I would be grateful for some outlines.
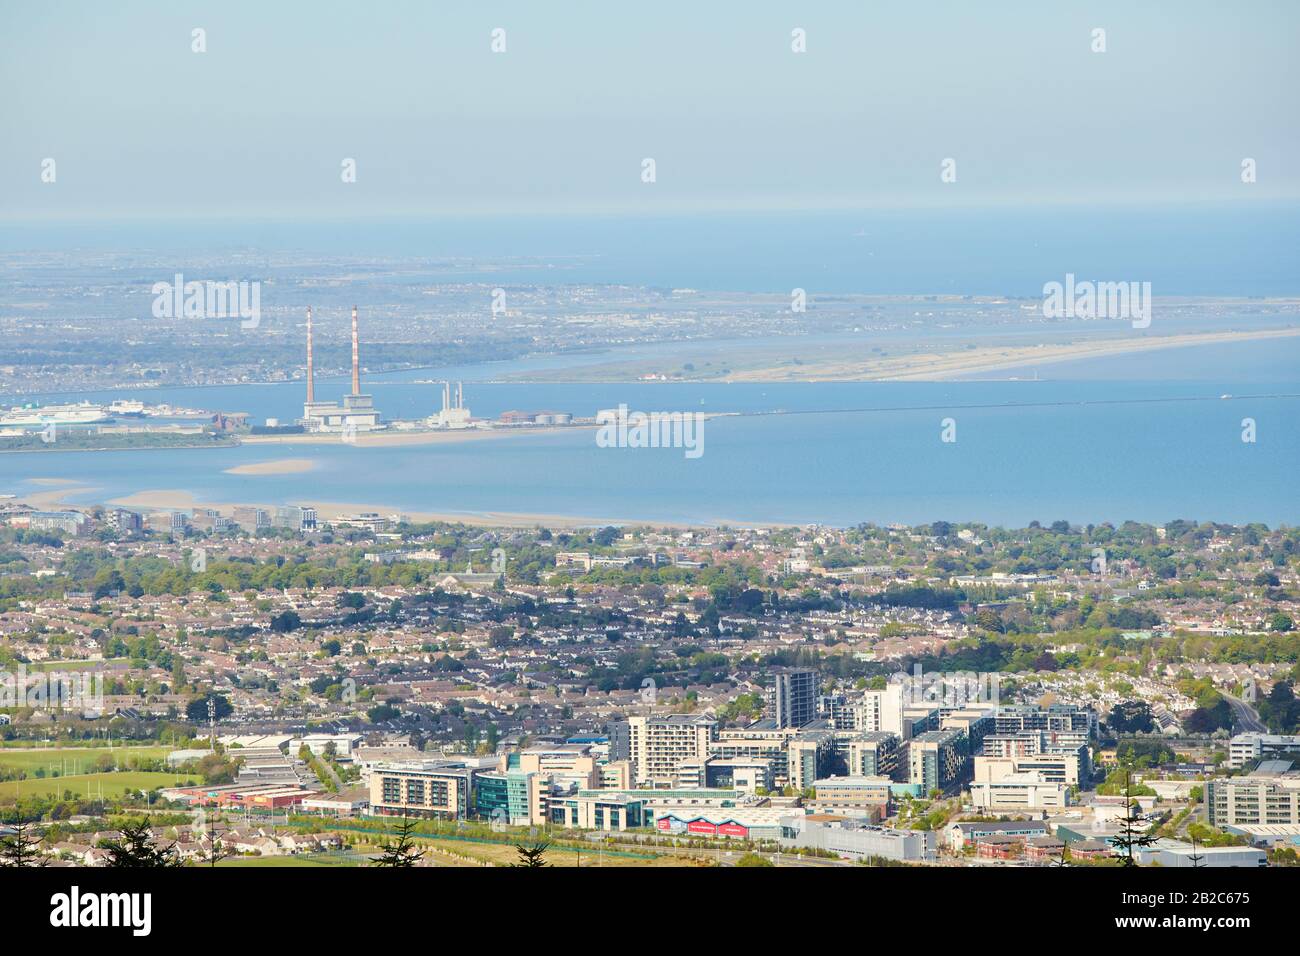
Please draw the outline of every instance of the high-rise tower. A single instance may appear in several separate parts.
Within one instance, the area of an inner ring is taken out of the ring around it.
[[[313,354],[313,341],[312,308],[307,306],[307,328],[306,337],[307,354],[306,377],[306,401],[309,405],[314,402],[314,377]]]
[[[359,350],[358,327],[358,314],[357,307],[353,306],[351,315],[352,323],[352,384],[351,395],[360,395],[359,380]]]

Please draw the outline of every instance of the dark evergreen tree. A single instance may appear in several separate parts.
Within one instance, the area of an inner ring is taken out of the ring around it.
[[[405,818],[396,831],[398,838],[396,842],[385,843],[383,853],[374,865],[384,867],[414,867],[424,855],[424,851],[416,846],[413,838],[414,822]]]
[[[50,861],[40,851],[40,840],[29,834],[30,824],[19,823],[14,825],[14,834],[0,841],[0,868],[37,867],[46,867]]]
[[[520,859],[511,866],[518,868],[534,868],[551,866],[544,858],[545,853],[550,846],[550,842],[539,842],[529,846],[515,845]]]
[[[108,841],[102,844],[109,856],[105,865],[111,868],[177,868],[183,864],[173,844],[161,848],[155,844],[147,819],[121,826],[122,837],[118,840]]]
[[[1134,849],[1151,846],[1155,841],[1155,837],[1149,834],[1149,822],[1141,810],[1140,805],[1132,794],[1132,772],[1125,772],[1125,815],[1121,820],[1121,831],[1114,839],[1114,844],[1122,850],[1121,864],[1126,867],[1137,866],[1137,861],[1134,855]]]

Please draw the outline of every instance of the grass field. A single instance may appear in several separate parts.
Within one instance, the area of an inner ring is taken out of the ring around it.
[[[69,672],[104,668],[112,664],[126,662],[128,658],[115,658],[107,660],[61,660],[57,659],[28,663],[24,665],[27,672],[32,673],[56,671]]]
[[[105,798],[118,797],[128,790],[150,790],[155,788],[172,786],[191,778],[181,777],[168,773],[138,772],[127,771],[91,774],[71,775],[63,777],[30,778],[22,781],[8,781],[0,783],[0,802],[11,802],[16,796],[27,797],[43,795],[61,796],[65,790],[71,790],[75,797],[86,798],[88,794],[92,799],[102,794]]]
[[[0,749],[0,767],[25,770],[29,776],[42,769],[48,774],[54,771],[70,774],[87,773],[93,772],[94,762],[103,755],[107,755],[120,762],[133,757],[144,759],[160,759],[168,753],[171,748],[159,746],[95,748],[88,747],[64,748],[44,750],[20,749]]]
[[[553,846],[545,852],[545,861],[556,867],[590,867],[599,866],[622,867],[649,867],[706,865],[682,857],[658,856],[651,859],[598,853],[594,845],[590,851],[583,851],[580,855],[570,848]],[[519,854],[512,844],[477,843],[458,840],[446,841],[436,840],[419,840],[421,846],[426,844],[438,849],[492,863],[510,865],[519,861]]]
[[[217,867],[285,867],[308,868],[349,867],[363,865],[356,860],[341,856],[326,854],[305,856],[261,857],[246,857],[228,858],[217,863]]]

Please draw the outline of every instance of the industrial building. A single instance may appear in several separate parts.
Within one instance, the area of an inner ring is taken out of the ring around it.
[[[1151,846],[1135,848],[1134,853],[1140,866],[1158,865],[1166,867],[1262,867],[1267,865],[1267,855],[1264,850],[1252,847],[1234,846],[1211,847],[1197,846],[1181,841],[1162,838],[1156,840]]]
[[[788,815],[781,818],[780,843],[782,847],[819,849],[854,859],[882,858],[899,861],[921,861],[934,860],[938,854],[934,831],[899,830],[864,824],[851,818],[828,815]]]
[[[443,382],[442,399],[442,408],[436,416],[431,416],[428,420],[428,424],[434,427],[450,429],[463,429],[471,427],[471,416],[470,409],[464,406],[463,385],[460,381],[456,384],[454,405],[452,401],[451,382]]]
[[[352,310],[352,366],[351,393],[344,396],[341,403],[316,401],[314,389],[313,322],[311,307],[307,308],[307,344],[306,399],[302,418],[297,422],[310,432],[335,432],[345,435],[382,428],[379,412],[374,408],[372,396],[360,393],[359,360],[358,312],[355,305]]]

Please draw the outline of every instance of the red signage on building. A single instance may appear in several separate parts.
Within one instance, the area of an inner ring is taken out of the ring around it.
[[[746,838],[750,835],[747,826],[732,822],[722,824],[717,827],[717,833],[722,836]]]
[[[687,825],[687,831],[693,833],[715,835],[717,831],[717,827],[712,823],[706,820],[692,820]]]

